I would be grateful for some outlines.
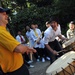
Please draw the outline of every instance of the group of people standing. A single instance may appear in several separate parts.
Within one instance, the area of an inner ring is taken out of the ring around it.
[[[1,7],[0,8],[0,75],[30,75],[30,74],[25,64],[26,63],[26,61],[25,62],[24,64],[24,58],[23,60],[24,56],[26,60],[26,55],[27,57],[28,53],[30,53],[34,55],[37,61],[43,60],[41,61],[45,62],[45,60],[44,56],[45,56],[49,55],[47,56],[50,57],[50,63],[52,64],[56,59],[62,55],[62,53],[59,54],[58,52],[62,50],[63,50],[62,46],[56,38],[57,37],[63,41],[63,40],[67,40],[67,38],[62,36],[61,31],[60,25],[57,20],[57,18],[53,17],[49,20],[51,21],[46,22],[47,29],[42,33],[40,29],[36,27],[38,26],[34,24],[31,24],[30,28],[29,26],[26,26],[26,31],[27,29],[26,35],[29,41],[29,46],[27,46],[25,40],[23,36],[21,36],[21,32],[18,32],[18,36],[16,36],[16,40],[6,29],[6,27],[8,23],[8,14],[10,14],[10,9],[5,9]],[[67,35],[68,39],[72,38],[75,34],[74,22],[72,22],[74,21],[70,22],[69,27],[71,28],[67,31]],[[43,33],[43,37],[42,35]],[[48,54],[46,54],[47,52]],[[39,58],[40,56],[40,60]],[[25,56],[24,55],[25,53]]]
[[[42,37],[43,33],[44,32],[40,32],[42,31],[37,27],[39,26],[35,24],[31,24],[30,28],[29,26],[26,26],[26,33],[25,34],[28,40],[29,44],[27,45],[31,48],[33,48],[38,52],[34,53],[33,52],[34,57],[35,57],[37,62],[40,61],[45,62],[45,59],[50,60],[50,59],[47,55],[47,53],[45,49],[44,41],[43,40],[43,35]],[[21,33],[22,32],[18,31],[18,35],[16,36],[16,40],[20,42],[22,44],[26,45],[26,43],[24,37]],[[22,36],[24,40],[22,42],[22,38],[21,40]],[[32,58],[29,59],[33,62]],[[20,33],[20,34],[19,35],[19,33]],[[23,44],[23,42],[24,42],[24,43]]]
[[[51,18],[51,20],[46,22],[46,25],[47,29],[43,32],[42,33],[37,24],[32,23],[29,28],[29,26],[26,26],[26,34],[25,34],[27,38],[29,41],[29,47],[33,48],[38,52],[34,53],[33,54],[37,61],[38,61],[42,60],[40,61],[45,62],[46,57],[48,57],[50,61],[50,63],[54,63],[52,62],[56,60],[58,56],[59,56],[62,54],[58,55],[58,52],[57,51],[63,50],[62,46],[60,44],[56,39],[56,37],[58,37],[62,40],[66,40],[66,38],[64,37],[62,37],[60,24],[58,24],[58,22],[56,18],[55,17]],[[16,39],[18,40],[17,36],[18,36],[17,34]]]
[[[51,20],[46,22],[46,25],[47,29],[43,32],[41,32],[41,31],[38,26],[38,25],[33,23],[33,24],[30,25],[32,26],[26,26],[26,34],[25,34],[27,38],[29,41],[29,47],[34,48],[37,52],[33,54],[37,61],[38,61],[42,60],[40,61],[45,62],[45,59],[48,58],[49,59],[51,64],[59,57],[64,54],[62,53],[58,54],[59,51],[63,50],[61,41],[67,40],[74,36],[75,34],[74,20],[73,22],[72,20],[69,24],[69,29],[66,33],[67,38],[63,35],[61,33],[61,28],[59,23],[58,22],[56,17],[52,17]]]

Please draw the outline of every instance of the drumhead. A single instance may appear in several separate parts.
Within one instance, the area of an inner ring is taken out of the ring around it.
[[[58,74],[60,71],[62,71],[62,68],[66,68],[68,65],[68,63],[72,63],[74,61],[73,58],[75,58],[75,52],[73,51],[69,51],[71,52],[68,52],[63,55],[55,61],[48,67],[46,71],[46,75],[55,75],[57,71]]]

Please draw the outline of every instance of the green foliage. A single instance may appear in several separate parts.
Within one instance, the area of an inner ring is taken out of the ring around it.
[[[15,33],[19,30],[20,30],[24,29],[26,25],[31,25],[32,22],[37,23],[41,29],[41,30],[45,30],[46,29],[45,24],[45,22],[49,20],[51,16],[56,15],[59,19],[59,21],[61,25],[63,33],[65,33],[67,29],[67,25],[71,20],[75,20],[75,12],[74,14],[75,10],[75,0],[1,0],[0,3],[1,6],[4,7],[8,7],[12,9],[12,13],[16,11],[19,12],[15,15],[12,15],[11,13],[11,20],[10,25],[11,23],[11,29],[12,27]]]
[[[43,7],[50,6],[53,0],[28,0],[28,1],[33,3],[37,5],[39,7]]]
[[[61,20],[61,22],[66,23],[70,22],[70,21],[75,19],[75,13],[74,15],[75,9],[75,0],[54,0],[53,6],[54,10],[55,13],[57,11],[59,13],[56,13]]]
[[[25,28],[26,25],[29,25],[30,27],[31,23],[35,23],[38,24],[41,29],[41,30],[45,30],[45,22],[48,21],[51,15],[50,13],[51,13],[50,9],[49,8],[41,7],[40,10],[37,6],[33,5],[35,6],[31,6],[30,8],[25,8],[25,9],[18,12],[16,16],[16,18],[15,16],[12,20],[12,23],[14,26],[16,30],[16,31],[21,30],[24,28]],[[17,26],[17,30],[16,28]]]

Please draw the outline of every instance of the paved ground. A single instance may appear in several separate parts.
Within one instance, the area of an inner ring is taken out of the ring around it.
[[[32,68],[29,68],[30,74],[31,75],[46,75],[46,71],[50,64],[50,61],[43,62],[39,61],[41,62],[37,62],[31,63],[36,67]]]

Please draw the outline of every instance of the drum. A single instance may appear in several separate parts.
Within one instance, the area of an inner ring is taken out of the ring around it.
[[[72,43],[66,47],[62,49],[66,50],[63,52],[65,53],[71,51],[75,51],[75,42]]]
[[[46,75],[74,75],[75,71],[75,52],[73,51],[69,51],[71,52],[68,52],[63,55],[55,61],[48,67],[46,71]]]
[[[69,50],[75,50],[75,37],[73,37],[67,41],[65,41],[62,45],[63,48]]]

